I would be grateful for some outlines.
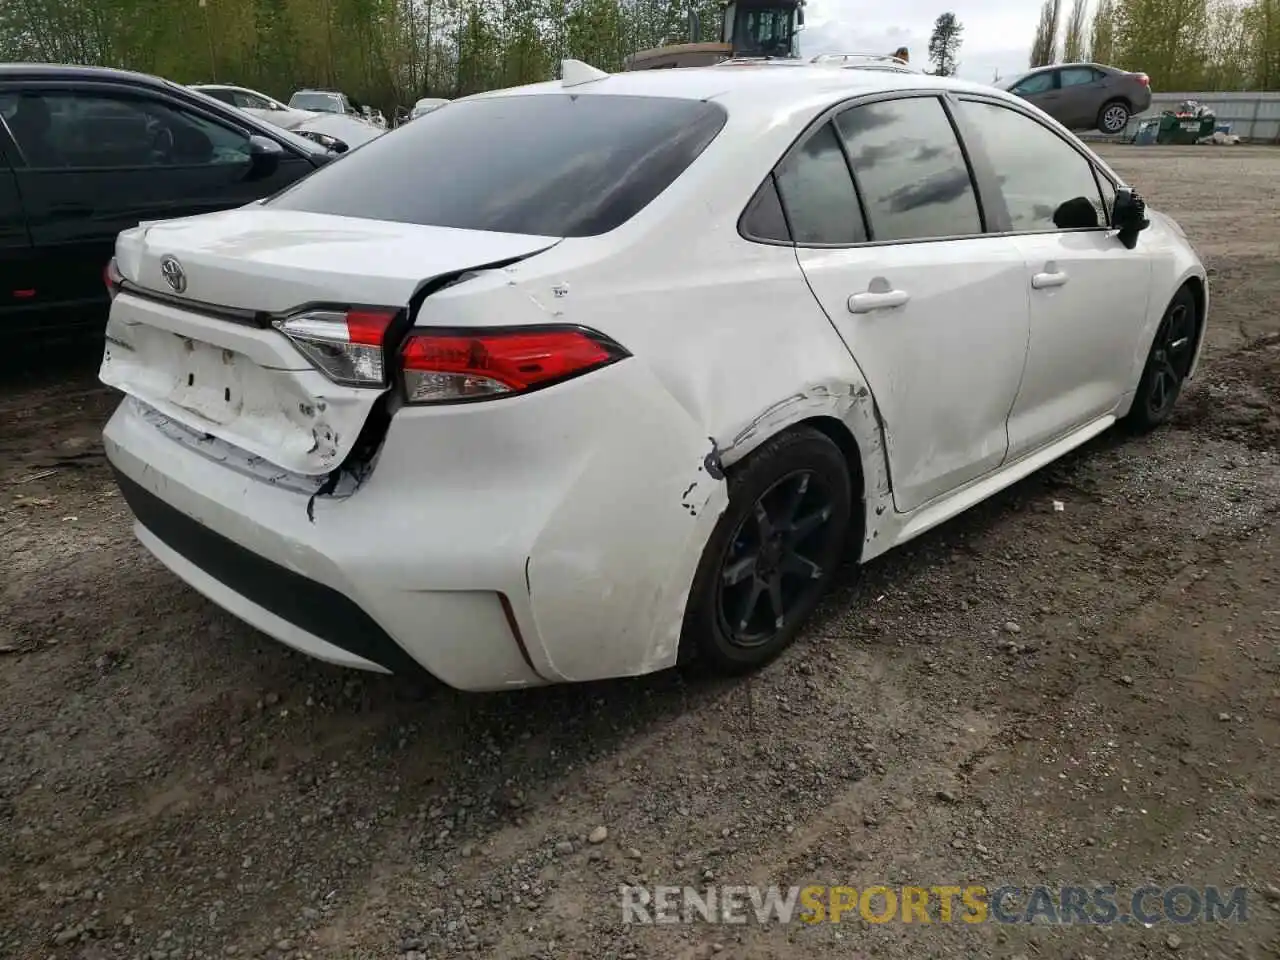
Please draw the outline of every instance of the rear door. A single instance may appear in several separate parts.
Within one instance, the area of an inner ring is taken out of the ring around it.
[[[21,159],[14,172],[25,204],[30,235],[39,266],[36,298],[43,304],[101,303],[105,294],[101,278],[118,234],[142,221],[168,219],[239,206],[272,193],[311,170],[310,162],[287,146],[282,161],[271,176],[253,177],[250,159],[249,127],[238,127],[220,115],[150,89],[119,84],[45,83],[0,90],[0,96],[17,103],[11,126]]]
[[[13,144],[8,138],[4,117],[5,104],[0,100],[0,314],[6,321],[30,306],[34,296],[31,273],[31,246],[17,182],[8,159],[13,152]]]
[[[896,508],[906,513],[1001,466],[1008,449],[1006,421],[1022,376],[1028,328],[1023,258],[1011,239],[987,234],[971,173],[942,99],[936,96],[900,96],[849,107],[802,141],[778,170],[779,191],[794,234],[799,261],[812,289],[864,374],[883,418]]]
[[[959,110],[972,151],[990,164],[990,194],[1002,196],[1016,243],[1025,261],[1025,287],[1030,298],[1030,336],[1025,375],[1009,418],[1010,459],[1031,452],[1109,413],[1135,384],[1128,382],[1150,295],[1151,262],[1143,243],[1128,251],[1109,227],[1109,198],[1104,198],[1093,162],[1081,150],[1039,120],[1012,105],[967,97],[960,99]]]
[[[1054,116],[1071,129],[1087,129],[1096,122],[1100,108],[1106,97],[1106,78],[1104,74],[1090,66],[1063,67],[1059,72],[1061,113]]]

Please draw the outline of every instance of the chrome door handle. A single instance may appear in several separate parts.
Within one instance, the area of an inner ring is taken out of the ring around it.
[[[851,313],[860,314],[879,310],[895,308],[906,304],[910,298],[906,292],[899,290],[889,290],[884,292],[867,292],[850,295],[848,302],[848,308]]]
[[[1041,272],[1032,276],[1032,287],[1035,289],[1043,289],[1064,286],[1068,281],[1068,275],[1064,272]]]

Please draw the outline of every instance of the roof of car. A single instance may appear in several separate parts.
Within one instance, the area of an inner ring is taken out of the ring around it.
[[[1107,71],[1116,69],[1102,64],[1086,61],[1074,61],[1072,62],[1055,63],[1029,69],[1016,75],[1018,77],[1025,77],[1045,72],[1067,68],[1086,67]]]
[[[112,80],[132,82],[171,89],[176,88],[182,89],[181,85],[147,74],[105,67],[78,65],[39,63],[0,63],[0,78],[5,79],[31,78],[36,79],[59,79]]]
[[[995,89],[988,85],[919,73],[839,67],[821,64],[800,64],[783,71],[763,62],[759,64],[740,63],[675,69],[643,70],[611,74],[597,80],[567,86],[555,81],[477,94],[465,99],[557,93],[650,96],[711,100],[724,102],[740,100],[769,107],[821,95],[854,96],[884,92],[937,89],[991,93]]]

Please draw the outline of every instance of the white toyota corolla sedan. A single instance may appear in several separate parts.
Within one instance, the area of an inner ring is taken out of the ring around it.
[[[1151,210],[1098,155],[1032,105],[985,85],[874,69],[737,65],[608,75],[570,61],[563,80],[465,98],[382,137],[266,200],[237,210],[142,226],[122,234],[107,275],[113,298],[101,379],[127,395],[105,429],[105,446],[144,545],[187,584],[277,640],[329,662],[378,671],[425,670],[458,689],[490,690],[646,673],[695,657],[727,672],[760,666],[792,641],[847,554],[862,563],[924,532],[1121,422],[1143,431],[1162,423],[1197,364],[1207,310],[1206,272],[1177,224]]]

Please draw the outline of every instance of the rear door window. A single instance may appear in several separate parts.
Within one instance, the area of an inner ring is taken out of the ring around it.
[[[983,225],[969,167],[942,102],[934,96],[888,100],[849,108],[836,117],[835,124],[843,140],[865,208],[872,241],[880,242],[949,238],[982,234]]]
[[[677,179],[721,130],[728,116],[721,106],[710,102],[662,97],[552,94],[497,97],[451,103],[448,109],[433,111],[387,136],[376,138],[336,163],[325,166],[267,203],[272,208],[446,227],[559,237],[584,237],[605,233],[628,221]]]
[[[1072,67],[1059,70],[1060,79],[1060,85],[1064,88],[1089,84],[1101,78],[1102,74],[1090,67]]]
[[[778,189],[795,242],[799,244],[845,244],[865,242],[868,238],[857,196],[844,154],[832,125],[827,122],[812,134],[804,144],[783,161],[777,172]]]

